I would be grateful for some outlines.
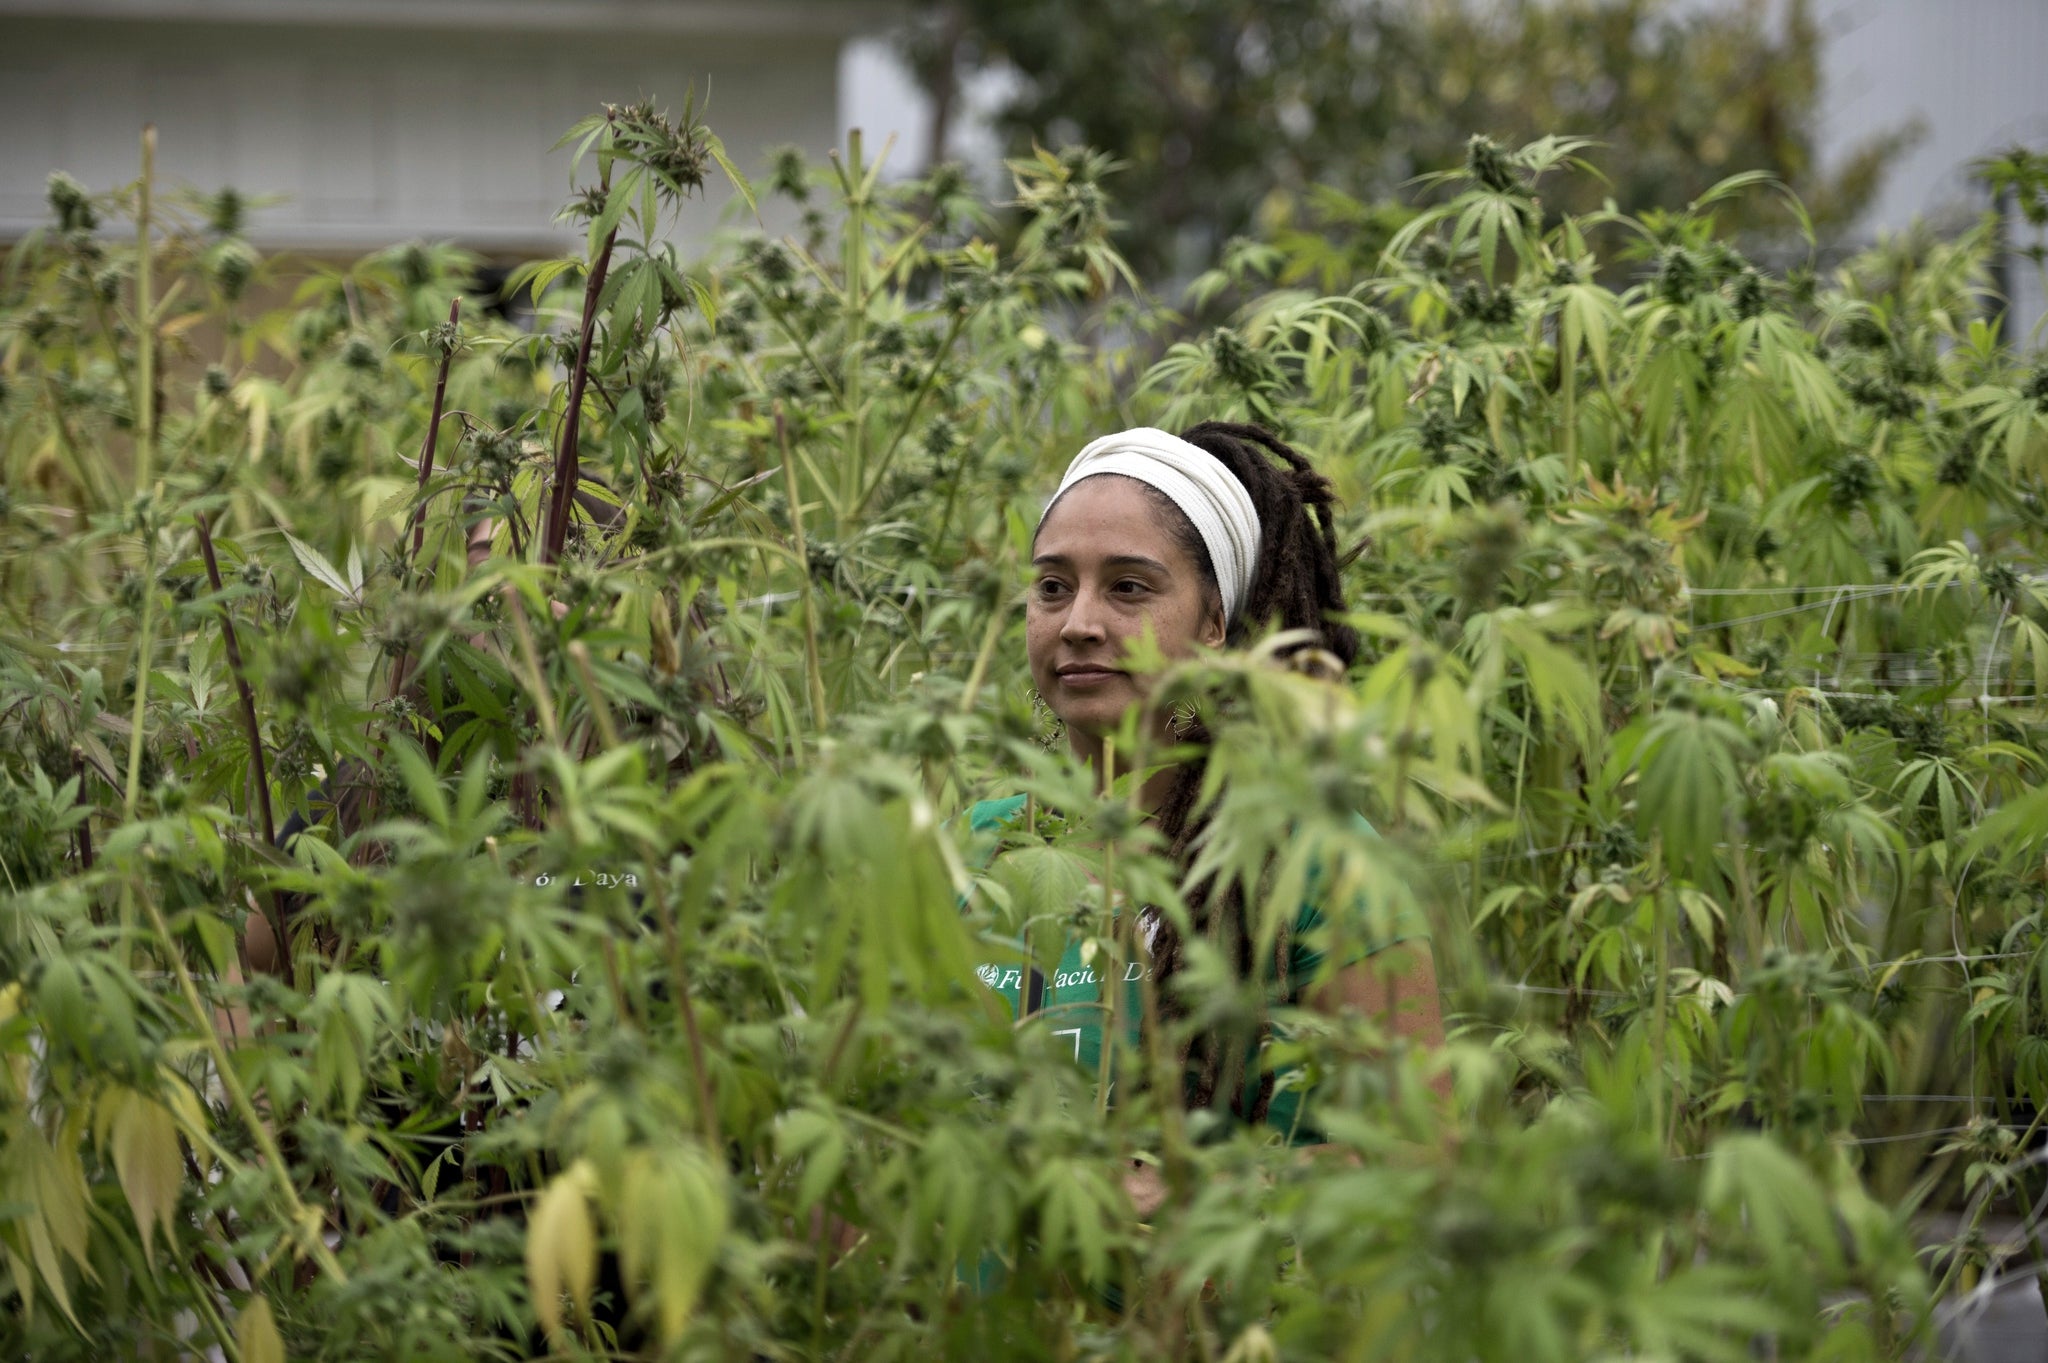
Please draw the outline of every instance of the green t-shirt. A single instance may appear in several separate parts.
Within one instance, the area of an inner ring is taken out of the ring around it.
[[[1007,999],[1015,1018],[1020,1011],[1043,1023],[1055,1038],[1071,1039],[1077,1064],[1093,1074],[1100,1064],[1106,1008],[1098,973],[1082,956],[1082,939],[1070,939],[1050,977],[1021,962],[983,963],[976,971],[983,982]],[[1322,909],[1312,896],[1300,906],[1291,934],[1287,978],[1281,998],[1293,1003],[1324,964],[1324,953],[1311,944],[1311,934],[1326,921]],[[1312,1144],[1321,1137],[1303,1118],[1304,1090],[1284,1071],[1278,1074],[1266,1115],[1267,1125],[1282,1133],[1290,1144]],[[984,837],[996,834],[1024,813],[1025,795],[977,802],[969,811],[970,832]],[[1124,966],[1125,995],[1120,1004],[1129,1043],[1138,1044],[1142,1006],[1140,982],[1147,967],[1141,958]],[[1402,921],[1392,934],[1356,953],[1359,960],[1400,941],[1427,936],[1424,924]],[[1246,1107],[1256,1095],[1259,1076],[1256,1058],[1246,1066]],[[1362,832],[1373,834],[1371,826],[1362,817],[1354,816]]]

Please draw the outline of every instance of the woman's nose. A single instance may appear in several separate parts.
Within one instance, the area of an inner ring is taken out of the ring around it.
[[[1102,640],[1107,636],[1103,604],[1096,593],[1083,589],[1076,592],[1062,623],[1061,634],[1063,641],[1077,643]]]

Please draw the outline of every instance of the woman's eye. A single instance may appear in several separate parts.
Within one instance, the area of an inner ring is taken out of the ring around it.
[[[1064,590],[1064,584],[1055,579],[1042,579],[1035,585],[1034,590],[1039,597],[1048,599],[1054,597]]]
[[[1127,595],[1135,595],[1148,590],[1148,584],[1136,579],[1126,579],[1116,583],[1112,590],[1118,594]]]

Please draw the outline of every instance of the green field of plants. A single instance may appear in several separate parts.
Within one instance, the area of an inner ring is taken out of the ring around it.
[[[154,183],[50,182],[50,221],[0,268],[0,1349],[17,1358],[426,1359],[1836,1360],[1916,1357],[2001,1279],[2048,1274],[2037,1222],[2048,1111],[2048,356],[2001,328],[1986,274],[1992,231],[1903,239],[1824,268],[1798,204],[1759,174],[1650,214],[1559,216],[1545,193],[1596,176],[1601,150],[1558,137],[1513,150],[1485,140],[1398,205],[1319,194],[1294,224],[1236,242],[1186,288],[1144,285],[1114,247],[1116,167],[1078,149],[1017,161],[1001,203],[952,170],[895,182],[857,136],[826,166],[786,154],[748,182],[704,128],[637,104],[573,129],[582,253],[518,270],[503,299],[471,291],[477,262],[448,246],[400,245],[344,267],[263,258],[244,241],[245,200]],[[1073,935],[1107,974],[1132,959],[1118,896],[1179,912],[1182,885],[1122,781],[1100,792],[1033,704],[1021,619],[1033,527],[1068,458],[1095,434],[1219,418],[1261,422],[1335,479],[1361,663],[1340,678],[1283,662],[1272,642],[1172,664],[1158,685],[1199,705],[1213,740],[1211,870],[1239,880],[1264,932],[1312,873],[1360,895],[1370,924],[1427,916],[1450,1039],[1441,1049],[1391,1039],[1381,1019],[1276,1010],[1265,1060],[1312,1084],[1330,1149],[1307,1155],[1184,1103],[1161,1057],[1192,1031],[1258,1028],[1265,992],[1195,937],[1171,1034],[1081,1069],[1066,1042],[1012,1021],[977,971],[1051,966]],[[966,828],[969,804],[1024,791],[1043,816],[996,848]],[[668,236],[680,201],[706,195],[742,225],[714,253]],[[1168,1202],[1140,1220],[1120,1182],[1133,1157],[1159,1169]],[[1781,230],[1735,241],[1715,221],[1737,203]]]

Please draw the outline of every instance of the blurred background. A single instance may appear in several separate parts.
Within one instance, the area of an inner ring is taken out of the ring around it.
[[[1329,192],[1368,202],[1395,194],[1411,175],[1458,162],[1466,136],[1483,130],[1512,145],[1550,131],[1600,138],[1595,156],[1620,207],[1674,206],[1731,172],[1760,167],[1781,176],[1807,203],[1826,258],[1919,222],[1946,232],[2002,207],[2007,241],[2001,279],[2024,326],[2041,317],[2040,223],[2027,221],[2025,197],[2001,191],[1996,159],[2017,147],[2048,148],[2048,87],[2037,70],[2048,45],[2047,0],[1181,0],[130,0],[0,0],[0,244],[46,221],[45,178],[61,168],[97,190],[134,178],[138,126],[160,126],[160,175],[208,191],[229,184],[259,199],[248,228],[256,246],[346,256],[411,238],[448,239],[500,263],[556,252],[571,238],[553,219],[569,190],[567,152],[546,150],[569,124],[601,103],[646,95],[677,109],[691,97],[747,171],[781,145],[819,156],[861,127],[871,150],[893,135],[888,172],[906,176],[954,159],[985,184],[1001,184],[1004,154],[1083,140],[1127,162],[1113,184],[1130,254],[1158,278],[1192,275],[1232,236],[1344,210]],[[683,220],[685,236],[707,237],[730,204],[714,201]]]

